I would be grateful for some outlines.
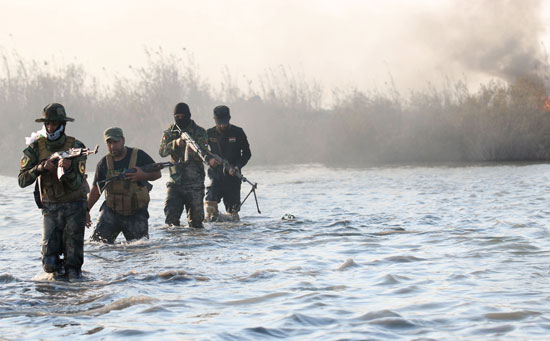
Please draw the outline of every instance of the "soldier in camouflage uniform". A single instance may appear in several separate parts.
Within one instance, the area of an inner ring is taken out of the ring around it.
[[[19,187],[26,187],[36,182],[35,190],[39,191],[40,200],[36,202],[41,204],[43,219],[42,245],[41,250],[43,268],[45,272],[60,275],[64,274],[70,279],[76,279],[81,277],[81,268],[83,261],[84,232],[87,213],[86,195],[89,189],[85,174],[86,156],[81,156],[71,159],[61,159],[57,162],[47,159],[55,152],[67,150],[71,148],[85,148],[84,144],[73,137],[65,135],[65,128],[66,122],[75,120],[67,116],[64,107],[57,103],[52,103],[45,107],[42,113],[42,117],[35,120],[37,122],[44,122],[47,136],[39,138],[28,146],[23,152],[18,179]],[[65,172],[58,180],[56,173],[57,167],[62,167]],[[61,254],[64,258],[60,259]]]
[[[180,225],[180,218],[185,207],[190,227],[203,228],[204,211],[203,206],[205,172],[203,162],[197,154],[187,147],[185,141],[180,137],[182,132],[187,132],[203,149],[208,150],[207,136],[206,131],[192,120],[189,108],[186,103],[179,103],[175,106],[174,113],[175,123],[171,124],[169,128],[164,131],[159,152],[161,157],[171,156],[171,162],[178,164],[169,168],[170,174],[170,180],[167,184],[167,194],[164,211],[166,218],[164,223],[175,226]]]

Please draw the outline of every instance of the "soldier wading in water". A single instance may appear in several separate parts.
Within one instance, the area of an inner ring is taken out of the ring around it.
[[[216,125],[207,130],[208,140],[211,151],[229,162],[230,167],[226,168],[213,158],[206,161],[209,163],[208,174],[210,180],[205,199],[206,221],[226,220],[223,215],[219,215],[218,204],[223,198],[225,208],[232,220],[239,220],[238,212],[240,208],[240,201],[241,179],[235,174],[246,165],[251,157],[251,153],[247,137],[243,129],[237,126],[230,124],[230,109],[224,105],[219,105],[214,110],[214,118]]]
[[[153,181],[161,177],[160,170],[144,172],[140,167],[154,163],[153,159],[142,150],[125,146],[125,140],[122,129],[117,127],[112,127],[105,130],[104,137],[109,154],[104,157],[98,162],[92,188],[88,197],[88,203],[90,210],[100,197],[105,189],[105,200],[100,209],[100,214],[96,228],[91,238],[92,240],[113,243],[121,231],[128,242],[143,238],[148,238],[148,206],[150,199],[149,195],[150,185],[147,181]],[[91,227],[91,220],[87,220],[87,225]],[[128,172],[129,168],[136,172]]]
[[[42,117],[34,121],[43,122],[46,130],[46,137],[40,137],[26,148],[21,159],[18,181],[20,187],[26,187],[36,182],[39,198],[36,202],[42,205],[43,224],[42,243],[41,249],[43,270],[48,273],[54,273],[59,276],[66,275],[69,280],[81,278],[81,269],[84,259],[83,253],[85,224],[87,213],[86,195],[89,189],[85,174],[86,156],[82,155],[75,158],[60,159],[56,162],[49,159],[52,154],[72,148],[85,148],[84,144],[73,137],[65,135],[66,122],[75,120],[67,116],[64,107],[56,102],[45,107],[42,113]],[[58,180],[57,167],[62,167],[63,174]]]
[[[174,109],[174,115],[175,123],[171,124],[168,129],[164,131],[159,151],[161,157],[171,156],[171,162],[177,164],[169,168],[170,174],[170,180],[167,184],[168,189],[164,208],[166,225],[180,226],[180,218],[185,207],[190,228],[203,228],[204,210],[203,206],[205,173],[202,159],[189,147],[181,136],[182,132],[187,132],[204,150],[208,151],[207,135],[205,129],[197,125],[191,118],[189,107],[186,103],[178,103]]]

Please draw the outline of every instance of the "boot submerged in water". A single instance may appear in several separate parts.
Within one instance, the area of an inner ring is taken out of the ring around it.
[[[218,207],[218,203],[215,201],[206,201],[204,202],[205,210],[205,221],[208,222],[213,222],[218,220],[219,214]]]
[[[71,281],[78,280],[82,278],[81,270],[80,269],[76,269],[72,267],[66,267],[65,271],[67,280]]]

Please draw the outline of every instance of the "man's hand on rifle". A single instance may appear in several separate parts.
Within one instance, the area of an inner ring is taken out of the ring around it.
[[[186,148],[185,154],[186,152],[189,156],[190,153],[195,153],[195,150],[188,144],[187,143]]]
[[[236,176],[236,171],[237,173],[238,169],[234,167],[230,167],[232,168],[229,168],[228,173],[232,176]]]
[[[211,167],[216,167],[221,164],[214,158],[211,158],[208,162]]]
[[[68,158],[64,159],[60,159],[58,165],[59,167],[63,167],[66,171],[71,165],[72,164],[72,160]]]
[[[38,171],[41,172],[47,171],[50,172],[55,172],[55,171],[57,167],[54,161],[47,159],[49,160],[43,160],[38,167]]]
[[[125,178],[133,182],[141,181],[146,180],[146,175],[140,167],[135,167],[136,171],[137,172],[129,172],[125,174]]]
[[[184,139],[180,137],[176,140],[175,141],[175,146],[178,148],[184,148],[186,145],[186,143]]]

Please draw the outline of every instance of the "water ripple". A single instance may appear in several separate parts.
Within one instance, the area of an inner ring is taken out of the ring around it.
[[[334,324],[338,322],[337,320],[330,318],[316,317],[310,316],[305,314],[295,313],[286,318],[285,320],[302,325],[307,326],[324,326]]]
[[[93,229],[86,229],[84,275],[82,281],[62,281],[43,273],[40,254],[41,212],[31,208],[32,189],[18,189],[16,179],[0,177],[0,230],[0,339],[63,339],[85,335],[97,339],[137,338],[146,339],[195,339],[254,340],[258,339],[329,340],[398,339],[409,340],[512,339],[529,340],[545,339],[549,331],[548,291],[550,239],[548,197],[550,165],[493,165],[381,167],[354,169],[300,166],[256,170],[247,175],[263,184],[258,193],[263,212],[258,216],[251,201],[241,209],[241,223],[208,223],[202,231],[181,227],[170,229],[164,227],[165,186],[156,185],[151,192],[149,228],[150,239],[127,243],[121,235],[112,246],[88,241]],[[90,213],[96,219],[99,204]]]
[[[277,293],[273,293],[269,294],[245,299],[228,301],[224,302],[224,304],[229,305],[245,305],[261,303],[271,299],[276,298],[283,296],[287,296],[289,294],[285,292],[275,292]]]
[[[522,320],[529,317],[534,316],[538,316],[542,314],[540,312],[532,311],[516,311],[514,312],[508,312],[492,313],[488,313],[483,316],[486,318],[492,320],[500,320],[515,321]]]

